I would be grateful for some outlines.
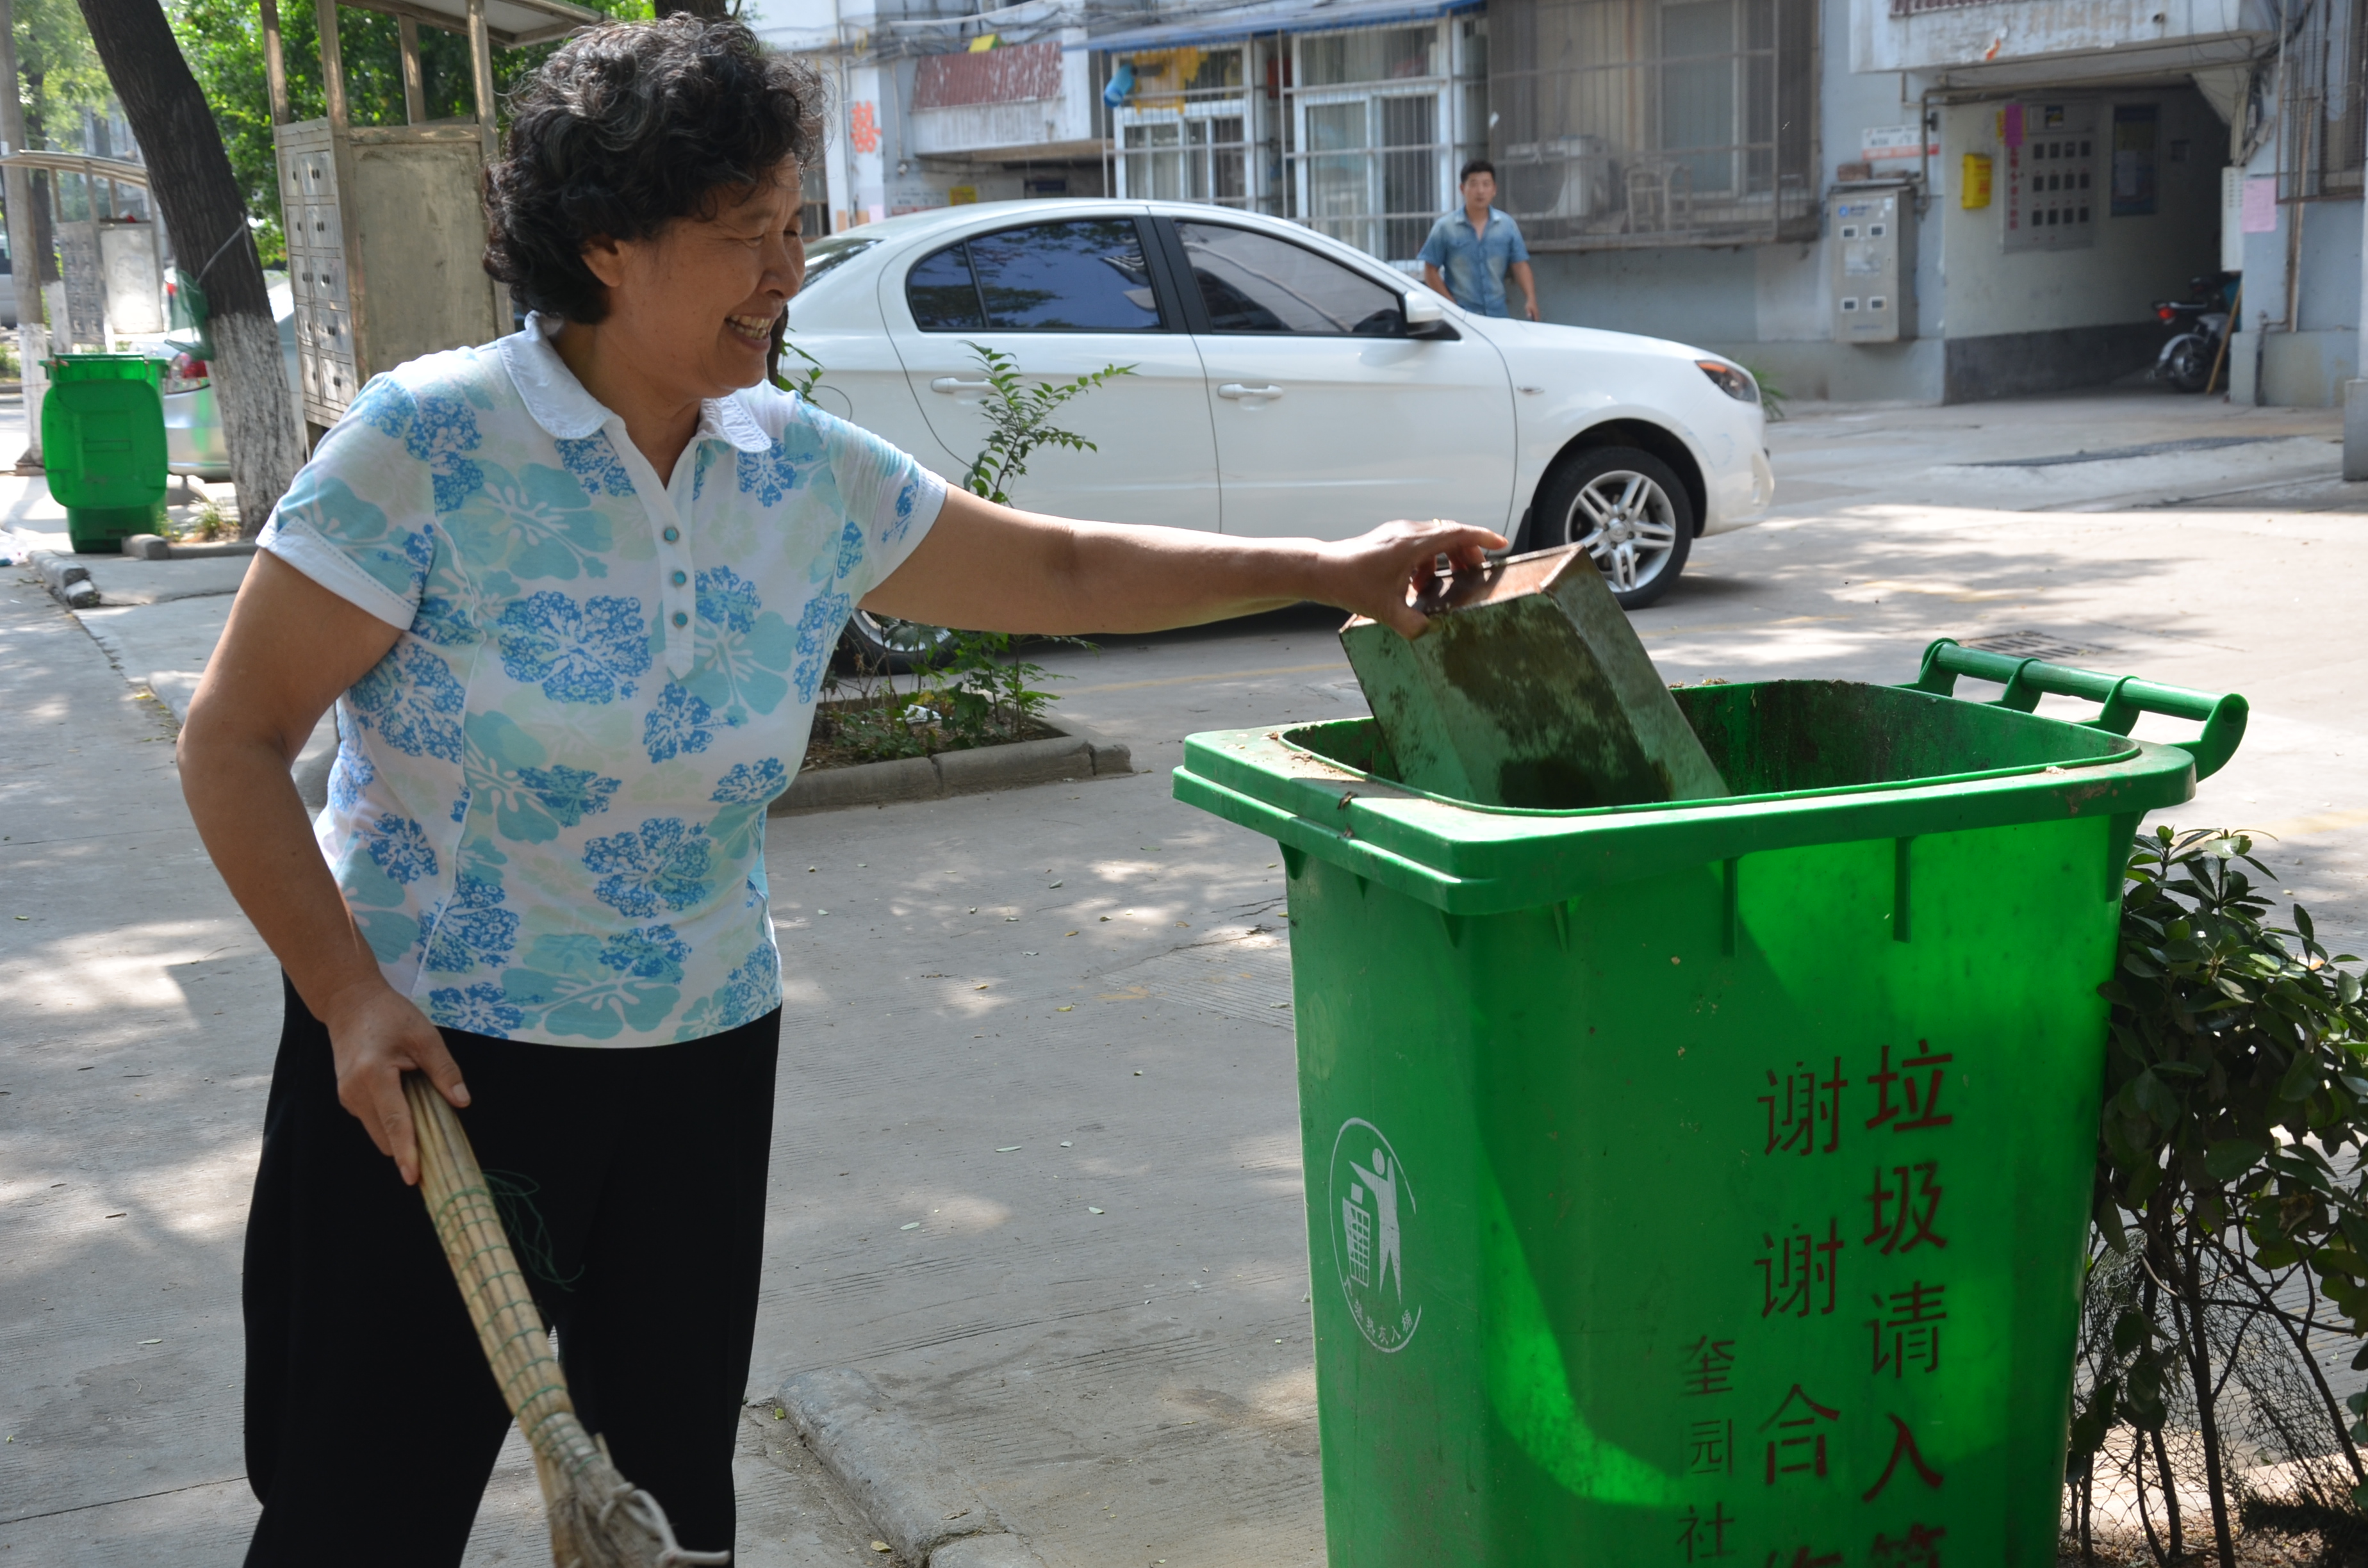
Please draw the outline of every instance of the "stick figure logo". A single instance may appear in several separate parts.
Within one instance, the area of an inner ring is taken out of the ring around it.
[[[1408,1285],[1406,1271],[1406,1222],[1417,1213],[1414,1191],[1394,1148],[1376,1126],[1359,1118],[1344,1121],[1336,1138],[1329,1175],[1329,1221],[1340,1286],[1351,1315],[1369,1342],[1386,1354],[1404,1348],[1419,1325],[1422,1307]]]

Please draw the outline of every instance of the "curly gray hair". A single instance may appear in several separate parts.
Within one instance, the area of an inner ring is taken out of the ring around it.
[[[755,186],[786,162],[807,163],[820,148],[825,88],[811,65],[766,50],[745,25],[679,14],[654,22],[602,25],[574,37],[510,96],[511,121],[500,158],[485,169],[483,189],[489,227],[484,268],[527,307],[584,324],[597,323],[608,313],[606,290],[586,266],[582,252],[594,237],[647,239],[677,218],[710,216],[724,195]]]

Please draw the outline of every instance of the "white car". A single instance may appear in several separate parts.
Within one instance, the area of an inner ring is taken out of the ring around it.
[[[1017,505],[1058,515],[1255,536],[1348,537],[1390,518],[1442,517],[1497,528],[1526,551],[1580,541],[1595,556],[1624,606],[1649,605],[1679,576],[1693,537],[1747,524],[1773,500],[1758,385],[1741,366],[1674,342],[1618,333],[1476,316],[1364,254],[1292,223],[1216,206],[1099,199],[966,205],[891,219],[809,243],[805,287],[791,304],[791,340],[825,368],[815,402],[885,437],[956,483],[985,441],[984,376],[973,344],[1011,355],[1029,380],[1064,380],[1116,363],[1133,369],[1065,407],[1055,421],[1093,441],[1093,451],[1040,450],[1012,493]]]
[[[221,414],[211,381],[211,368],[195,340],[183,335],[158,339],[151,352],[165,359],[161,383],[169,472],[211,481],[228,481],[231,472]],[[301,383],[295,347],[292,294],[284,270],[266,272],[268,300],[277,322],[285,374],[301,408]]]

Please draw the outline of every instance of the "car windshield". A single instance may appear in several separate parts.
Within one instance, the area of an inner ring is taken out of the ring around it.
[[[832,236],[814,241],[807,248],[807,265],[801,293],[812,292],[818,283],[847,262],[881,242],[874,238],[849,236]]]

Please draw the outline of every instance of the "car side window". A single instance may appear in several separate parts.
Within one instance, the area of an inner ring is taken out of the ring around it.
[[[907,274],[907,300],[923,331],[1049,331],[1133,332],[1162,330],[1163,324],[1136,224],[1130,219],[1063,222],[1026,226],[973,237],[927,256]]]
[[[1304,247],[1257,232],[1220,224],[1182,222],[1176,225],[1214,332],[1304,335],[1403,335],[1406,329],[1399,294]]]
[[[984,331],[985,319],[964,241],[923,257],[907,274],[906,298],[919,329],[928,332]]]

